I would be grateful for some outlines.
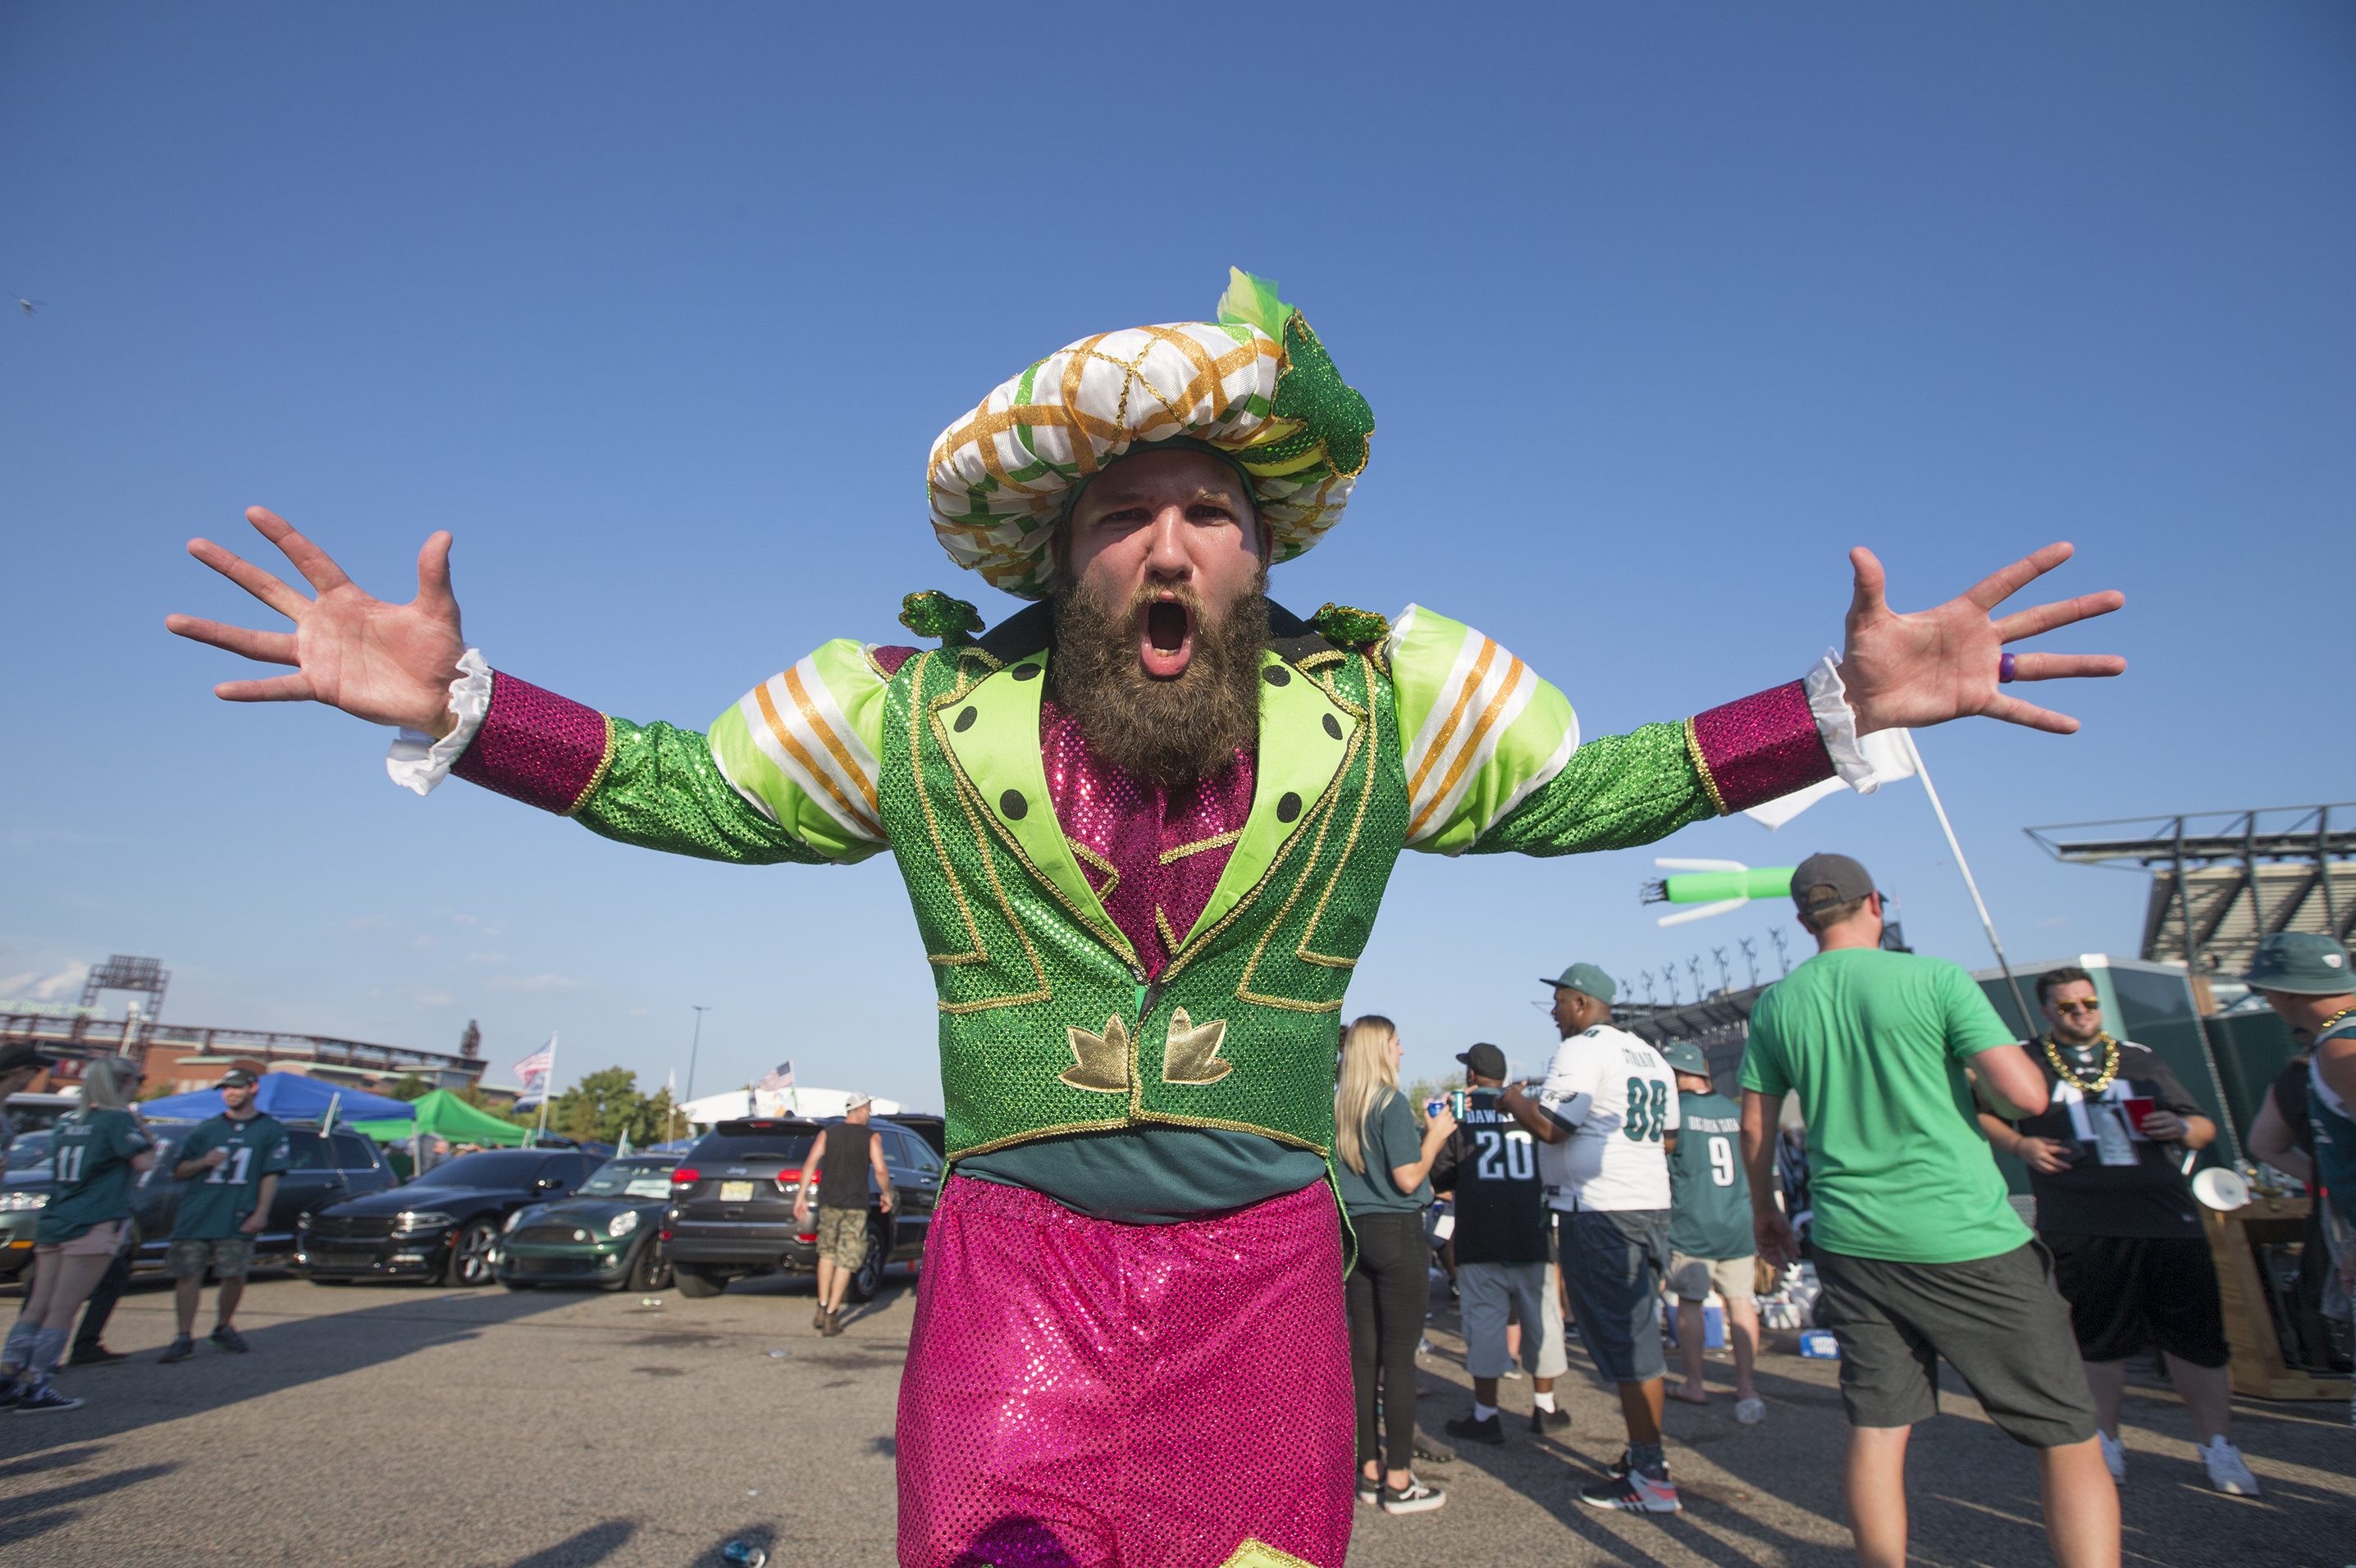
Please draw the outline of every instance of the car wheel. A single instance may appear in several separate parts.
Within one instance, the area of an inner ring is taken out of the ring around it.
[[[453,1243],[445,1272],[446,1284],[473,1288],[490,1283],[493,1276],[490,1256],[498,1243],[498,1230],[496,1221],[484,1219],[473,1221],[462,1227]]]
[[[693,1266],[681,1264],[673,1266],[676,1287],[684,1297],[703,1298],[718,1296],[725,1287],[726,1280]]]
[[[640,1292],[659,1292],[671,1285],[671,1270],[659,1239],[643,1244],[630,1272],[625,1288]]]
[[[861,1264],[851,1278],[848,1288],[850,1296],[862,1304],[871,1301],[881,1288],[888,1251],[884,1232],[880,1225],[871,1224],[866,1250]]]

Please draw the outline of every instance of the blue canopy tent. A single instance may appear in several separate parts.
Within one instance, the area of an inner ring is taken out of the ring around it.
[[[332,1102],[339,1123],[361,1119],[372,1121],[412,1119],[414,1113],[411,1104],[290,1072],[272,1072],[259,1077],[254,1104],[263,1112],[284,1122],[316,1122],[324,1119]],[[224,1111],[223,1100],[216,1088],[145,1101],[139,1108],[145,1116],[173,1120],[205,1120]]]

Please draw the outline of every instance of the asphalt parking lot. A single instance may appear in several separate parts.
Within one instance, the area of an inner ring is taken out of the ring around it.
[[[707,1301],[569,1292],[317,1286],[290,1278],[257,1278],[240,1318],[254,1352],[152,1365],[171,1333],[169,1295],[143,1285],[119,1308],[109,1340],[142,1360],[60,1376],[90,1405],[53,1417],[0,1416],[0,1555],[58,1565],[433,1563],[515,1568],[716,1565],[728,1540],[757,1541],[776,1565],[893,1563],[893,1413],[913,1305],[913,1282],[895,1274],[885,1295],[831,1341],[809,1329],[807,1282],[758,1281]],[[1841,1420],[1831,1365],[1777,1353],[1762,1371],[1772,1415],[1760,1428],[1738,1427],[1730,1403],[1671,1408],[1672,1454],[1688,1511],[1669,1520],[1595,1513],[1569,1491],[1616,1452],[1617,1409],[1575,1356],[1567,1387],[1576,1424],[1561,1441],[1514,1440],[1425,1471],[1452,1493],[1440,1513],[1395,1520],[1362,1509],[1350,1568],[1429,1568],[1440,1563],[1624,1564],[1635,1568],[1848,1563],[1837,1497]],[[2128,1562],[2333,1568],[2356,1560],[2356,1441],[2344,1407],[2241,1405],[2238,1436],[2268,1496],[2242,1501],[2209,1492],[2179,1405],[2147,1392],[2129,1401]],[[1958,1395],[1914,1439],[1915,1560],[1936,1565],[2045,1562],[2031,1464]],[[1465,1407],[1452,1317],[1440,1317],[1424,1365],[1428,1426]],[[1506,1383],[1508,1413],[1527,1413],[1527,1384]]]

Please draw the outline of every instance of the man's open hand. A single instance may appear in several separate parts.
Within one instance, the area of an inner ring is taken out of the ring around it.
[[[1997,678],[2005,645],[2115,611],[2124,604],[2124,594],[2109,590],[2017,611],[1998,618],[1992,613],[2004,600],[2072,557],[2073,546],[2055,542],[1990,575],[1966,592],[1931,610],[1901,614],[1886,603],[1884,570],[1871,550],[1859,547],[1849,553],[1856,579],[1840,673],[1862,734],[1890,728],[1919,728],[1978,714],[2062,735],[2077,731],[2079,720],[2000,691]],[[2015,656],[2015,681],[2116,676],[2126,668],[2125,659],[2115,656],[2025,653]]]
[[[367,594],[322,550],[274,514],[256,506],[245,514],[257,529],[275,545],[317,593],[313,599],[208,539],[191,539],[188,552],[294,622],[292,632],[252,630],[183,614],[166,616],[168,631],[260,661],[295,667],[295,673],[262,679],[227,681],[215,686],[215,695],[229,701],[316,700],[373,723],[402,726],[441,737],[453,727],[447,696],[465,647],[449,574],[450,533],[438,530],[426,540],[418,558],[418,596],[408,604],[389,604]]]

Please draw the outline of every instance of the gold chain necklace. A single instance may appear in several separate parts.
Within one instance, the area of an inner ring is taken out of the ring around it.
[[[2103,1066],[2098,1077],[2090,1081],[2083,1077],[2075,1067],[2064,1061],[2052,1034],[2049,1032],[2043,1039],[2044,1051],[2057,1075],[2067,1079],[2090,1098],[2103,1094],[2115,1079],[2121,1064],[2122,1053],[2116,1041],[2105,1030],[2098,1037],[2104,1052]]]
[[[2356,1006],[2340,1010],[2323,1021],[2314,1031],[2314,1038],[2319,1040],[2340,1023],[2352,1015],[2356,1015]]]

